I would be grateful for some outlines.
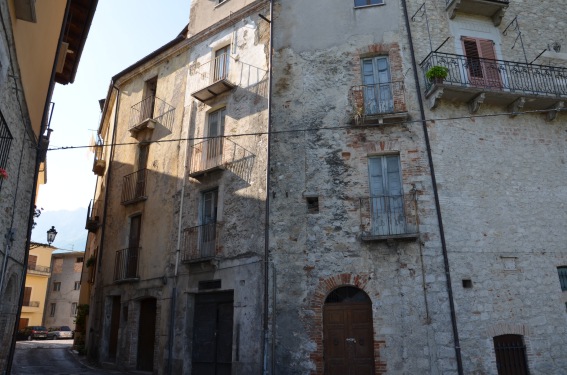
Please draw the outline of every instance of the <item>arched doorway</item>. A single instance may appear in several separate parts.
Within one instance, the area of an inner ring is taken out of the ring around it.
[[[154,363],[154,353],[156,330],[156,310],[157,306],[155,298],[148,298],[140,301],[140,311],[139,324],[138,339],[137,362],[137,369],[144,371],[153,371]]]
[[[323,319],[323,327],[325,375],[371,375],[375,374],[373,335],[373,325],[371,300],[365,292],[355,287],[345,286],[334,290],[327,297],[324,304]]]

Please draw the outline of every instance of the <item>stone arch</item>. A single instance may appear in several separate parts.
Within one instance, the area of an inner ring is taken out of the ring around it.
[[[315,344],[315,348],[309,355],[315,369],[311,371],[311,375],[323,375],[324,370],[323,351],[323,307],[326,299],[331,292],[341,287],[348,286],[356,287],[372,298],[366,287],[370,279],[370,274],[361,274],[343,273],[325,278],[321,278],[312,295],[307,306],[304,310],[304,319],[306,331],[309,337]],[[386,343],[378,341],[374,338],[374,357],[376,374],[383,374],[387,366],[380,361],[380,348]]]

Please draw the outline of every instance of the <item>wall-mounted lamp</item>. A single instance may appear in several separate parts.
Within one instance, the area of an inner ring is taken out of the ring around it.
[[[51,246],[52,242],[53,243],[58,232],[55,229],[53,225],[47,232],[47,241],[50,246]]]

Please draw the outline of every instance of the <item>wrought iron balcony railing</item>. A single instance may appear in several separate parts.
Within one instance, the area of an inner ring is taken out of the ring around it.
[[[175,108],[158,97],[152,95],[147,97],[138,103],[137,103],[131,107],[130,122],[129,131],[134,132],[147,128],[151,128],[154,126],[150,124],[151,120],[162,125],[170,131],[172,130],[174,120]]]
[[[231,56],[227,52],[226,54],[222,54],[207,62],[201,65],[200,69],[207,69],[202,67],[208,67],[210,70],[208,75],[202,71],[199,72],[207,81],[202,88],[191,94],[195,98],[203,102],[205,102],[217,96],[234,88],[236,85],[229,80],[230,62]]]
[[[130,280],[139,278],[138,269],[138,264],[139,256],[141,251],[141,247],[131,247],[124,249],[116,251],[115,263],[114,276],[114,281],[119,281]]]
[[[104,172],[106,168],[106,163],[104,159],[103,160],[104,151],[104,147],[103,142],[100,138],[96,143],[95,148],[95,154],[93,164],[93,171],[96,175],[100,176],[104,175]]]
[[[28,264],[27,269],[29,271],[36,271],[34,272],[49,274],[50,272],[50,267],[32,264]]]
[[[252,156],[254,155],[249,151],[230,140],[222,137],[208,139],[192,146],[191,161],[189,168],[189,176],[193,177],[218,169],[223,169],[228,165]]]
[[[24,301],[22,304],[22,306],[29,307],[38,307],[40,306],[40,302],[38,301]]]
[[[400,238],[407,238],[412,239],[417,238],[418,232],[417,201],[416,193],[393,196],[376,196],[360,199],[361,240],[378,240]]]
[[[406,112],[404,85],[403,81],[396,81],[369,85],[351,86],[350,96],[355,116],[364,116],[383,115]]]
[[[567,98],[567,68],[562,67],[538,65],[519,62],[478,58],[471,58],[461,55],[433,52],[428,55],[421,65],[424,75],[432,66],[442,66],[448,68],[448,74],[442,83],[435,83],[425,78],[427,92],[435,84],[441,84],[445,86],[456,86],[470,88],[478,88],[506,93],[510,93],[543,96],[558,98]]]
[[[102,210],[102,206],[103,200],[91,200],[88,207],[87,214],[85,229],[86,229],[92,232],[97,230],[101,223]]]
[[[147,199],[146,192],[146,181],[147,169],[142,169],[125,176],[124,175],[122,188],[121,203],[125,205],[137,202],[143,200]]]
[[[194,260],[209,259],[216,257],[220,254],[219,240],[221,227],[219,223],[215,222],[188,228],[183,231],[183,238],[182,251],[183,261],[189,262]]]

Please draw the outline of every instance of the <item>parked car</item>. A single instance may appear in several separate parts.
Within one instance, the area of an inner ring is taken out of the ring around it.
[[[70,328],[69,326],[57,326],[55,327],[50,327],[48,330],[47,338],[50,339],[54,340],[59,339],[68,339],[73,338],[74,334],[74,333]]]
[[[33,339],[46,339],[48,334],[48,330],[43,326],[29,326],[27,327],[26,327],[22,330],[18,331],[17,335],[17,339],[22,339],[30,341]]]

